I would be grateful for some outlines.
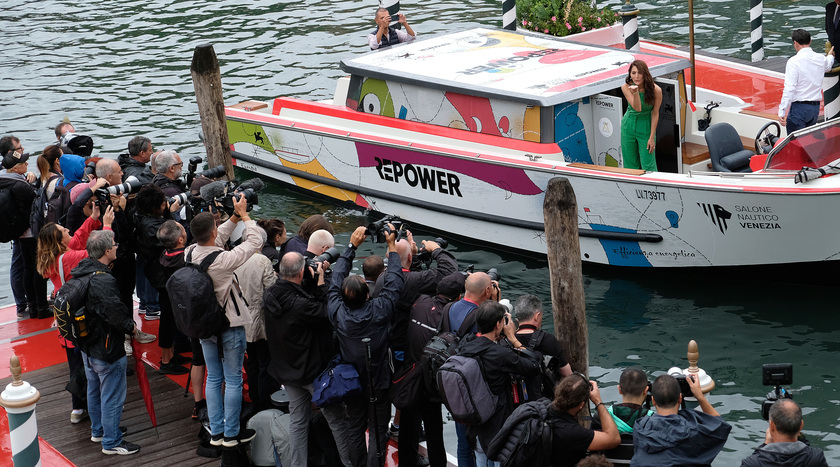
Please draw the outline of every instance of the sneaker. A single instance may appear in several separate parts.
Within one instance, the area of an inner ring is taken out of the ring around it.
[[[173,361],[171,361],[165,364],[161,362],[160,367],[158,373],[162,374],[177,375],[182,375],[188,373],[189,371],[188,369],[182,366],[178,365]]]
[[[224,437],[223,434],[219,434],[215,435],[211,434],[210,444],[213,446],[222,446],[224,441]]]
[[[123,440],[119,444],[109,449],[102,449],[102,452],[107,455],[130,455],[135,453],[139,451],[140,446]]]
[[[103,436],[93,436],[92,434],[91,438],[90,438],[92,442],[101,442],[103,438]],[[119,426],[119,428],[124,436],[127,432],[127,427],[123,426]]]
[[[144,316],[144,319],[149,321],[154,320],[159,320],[161,314],[160,310],[147,310]]]
[[[188,357],[183,356],[179,354],[175,353],[171,359],[170,361],[173,362],[178,365],[182,365],[187,364],[192,362],[192,359]]]
[[[75,409],[71,411],[70,420],[72,424],[77,424],[88,418],[88,414],[86,410],[82,409]]]
[[[124,349],[127,357],[128,356],[132,356],[133,354],[133,350],[130,342],[127,338],[124,342]]]
[[[148,310],[144,307],[146,306],[139,306],[137,309],[137,313],[141,315],[146,313],[147,311]]]
[[[388,432],[388,436],[392,439],[396,441],[398,441],[399,435],[399,426],[396,425],[392,422],[389,423]]]
[[[18,308],[17,311],[17,317],[23,319],[25,319],[29,317],[29,312],[28,308],[25,306],[22,308]]]
[[[241,429],[237,436],[232,438],[228,437],[224,437],[222,444],[223,447],[231,448],[235,447],[240,444],[249,442],[254,439],[256,435],[256,431],[252,429]]]
[[[137,342],[141,344],[147,344],[155,341],[157,337],[153,334],[143,332],[138,330],[134,337]]]

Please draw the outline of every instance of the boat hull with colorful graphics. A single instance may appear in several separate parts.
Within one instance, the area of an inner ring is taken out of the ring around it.
[[[228,131],[237,167],[346,203],[484,241],[538,253],[546,252],[543,216],[544,193],[550,179],[563,176],[571,182],[577,199],[581,253],[583,261],[630,267],[707,267],[805,263],[840,259],[840,241],[835,239],[840,223],[840,181],[828,176],[803,184],[794,184],[794,174],[803,164],[819,167],[824,150],[813,149],[837,129],[830,122],[811,132],[789,136],[756,173],[717,173],[687,169],[678,162],[694,115],[686,115],[681,70],[688,64],[682,59],[656,55],[643,56],[661,84],[672,84],[669,132],[658,136],[662,146],[673,146],[676,170],[653,172],[623,168],[618,139],[622,101],[611,91],[623,82],[629,62],[643,55],[615,49],[595,48],[511,32],[477,29],[434,40],[420,41],[341,63],[352,76],[341,80],[334,102],[316,102],[282,97],[266,103],[252,101],[226,108]],[[767,119],[743,114],[742,134],[756,131]],[[542,61],[533,71],[521,64]],[[438,55],[447,58],[442,69]]]

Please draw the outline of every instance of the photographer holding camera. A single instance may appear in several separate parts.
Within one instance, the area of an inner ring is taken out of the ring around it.
[[[763,444],[757,448],[753,454],[742,461],[741,467],[763,467],[782,466],[805,467],[827,467],[827,462],[824,454],[821,450],[809,446],[807,442],[799,439],[800,433],[804,426],[801,409],[792,399],[780,399],[773,403],[769,412],[769,425],[766,431],[765,440]]]
[[[710,465],[725,444],[731,427],[710,404],[706,399],[696,376],[690,375],[685,378],[690,390],[690,395],[697,399],[702,412],[681,408],[685,392],[676,378],[666,374],[658,377],[651,386],[652,399],[658,414],[639,419],[634,426],[634,455],[631,462],[632,466],[691,466]]]
[[[150,183],[154,175],[146,164],[150,162],[153,152],[153,147],[150,139],[142,136],[136,136],[128,142],[128,153],[119,155],[117,160],[124,173],[123,177],[123,181],[132,176],[136,177],[143,185]]]
[[[185,189],[181,179],[183,168],[183,163],[179,155],[173,150],[166,150],[159,153],[155,159],[155,167],[156,173],[151,182],[161,188],[167,197],[173,197],[184,193]]]
[[[351,236],[350,244],[334,265],[333,275],[328,291],[328,316],[336,331],[342,360],[353,364],[358,371],[363,388],[363,394],[346,402],[351,428],[348,432],[348,441],[352,464],[361,465],[363,459],[365,430],[370,429],[367,460],[369,466],[382,465],[388,420],[390,419],[390,402],[387,396],[391,376],[388,361],[388,344],[392,317],[404,285],[404,278],[400,266],[396,243],[396,230],[390,223],[384,233],[388,248],[388,265],[385,274],[385,285],[379,297],[370,298],[368,286],[362,275],[349,275],[358,246],[363,243],[367,235],[366,227],[358,227]]]

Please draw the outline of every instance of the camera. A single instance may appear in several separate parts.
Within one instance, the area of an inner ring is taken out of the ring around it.
[[[763,419],[769,421],[769,411],[774,402],[780,399],[792,399],[793,397],[788,391],[781,387],[783,385],[791,385],[793,381],[793,368],[792,364],[786,363],[780,364],[764,364],[762,367],[762,384],[766,386],[775,386],[774,390],[770,391],[763,402],[761,410]]]
[[[198,164],[202,162],[204,160],[199,156],[194,156],[189,159],[188,170],[189,173],[193,173],[197,170]]]
[[[181,193],[177,195],[169,198],[168,199],[168,203],[171,205],[177,201],[179,204],[179,206],[185,206],[193,200],[193,196],[188,193]]]
[[[98,189],[95,194],[101,209],[111,204],[110,203],[110,195],[119,195],[130,194],[139,191],[143,183],[134,176],[129,176],[124,183],[114,185]]]
[[[492,268],[486,271],[489,277],[490,275],[491,280],[498,282],[501,280],[501,276],[497,269],[496,268]]]
[[[89,179],[95,174],[96,162],[97,161],[91,160],[86,163],[83,174],[85,178]]]
[[[226,175],[226,170],[224,165],[221,164],[217,166],[195,174],[196,177],[200,176],[211,179],[219,178]]]
[[[320,255],[310,259],[307,259],[306,263],[306,267],[309,268],[317,269],[318,265],[323,262],[326,261],[331,264],[335,262],[340,256],[340,250],[336,247],[330,248]]]
[[[424,264],[427,270],[432,260],[431,253],[433,252],[426,250],[425,247],[418,249],[416,260],[417,264]],[[440,237],[436,237],[434,241],[439,244],[442,249],[446,249],[448,246],[448,241]]]
[[[396,230],[396,236],[395,241],[399,241],[402,237],[402,231],[408,227],[399,217],[393,216],[387,216],[379,220],[371,223],[367,227],[366,235],[370,236],[373,243],[385,243],[387,234],[391,233],[391,231],[387,224],[392,224]]]
[[[687,375],[683,374],[681,370],[677,367],[672,367],[668,372],[669,375],[674,377],[679,384],[681,393],[684,399],[688,397],[694,397],[689,384],[687,378],[692,378],[692,380],[698,376],[692,375]]]
[[[258,204],[258,199],[257,192],[251,188],[241,189],[241,187],[237,187],[234,191],[230,191],[225,195],[216,199],[217,202],[221,204],[222,208],[230,215],[234,212],[234,197],[244,196],[247,202],[247,211],[250,212],[254,205]]]

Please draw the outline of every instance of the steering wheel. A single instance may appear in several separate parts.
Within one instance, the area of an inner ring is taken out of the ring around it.
[[[770,146],[771,150],[773,145],[780,138],[781,130],[779,123],[775,121],[771,121],[763,126],[758,132],[755,138],[754,143],[757,156],[758,155],[766,153],[762,150],[766,146]],[[770,127],[775,127],[775,135],[771,134]],[[760,144],[764,142],[764,145]]]

